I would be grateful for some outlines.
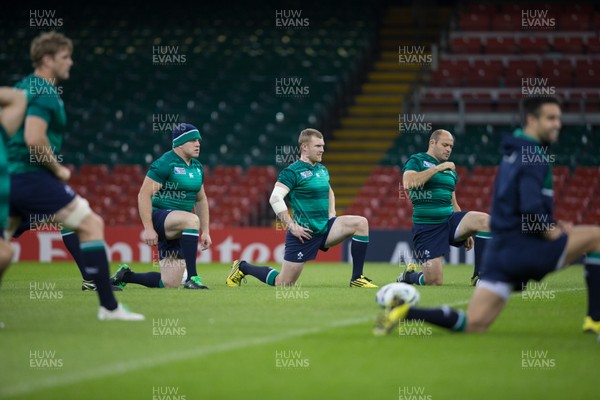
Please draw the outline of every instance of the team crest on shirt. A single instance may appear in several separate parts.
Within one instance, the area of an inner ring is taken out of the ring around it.
[[[308,178],[309,177],[313,176],[313,175],[312,171],[304,171],[300,173],[300,176],[304,179]]]
[[[435,167],[435,164],[432,163],[427,161],[423,161],[423,165],[428,168]]]
[[[179,167],[174,167],[174,173],[177,174],[184,174],[186,173],[185,168]]]

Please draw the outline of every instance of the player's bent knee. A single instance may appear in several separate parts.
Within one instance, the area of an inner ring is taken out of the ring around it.
[[[1,242],[0,243],[0,271],[7,269],[11,262],[14,255],[14,252],[11,245],[7,242],[3,241]]]
[[[73,209],[63,222],[64,228],[72,230],[77,230],[83,222],[93,214],[95,215],[89,206],[89,202],[85,199],[79,198]]]
[[[360,216],[359,219],[359,224],[358,224],[360,228],[368,229],[369,226],[367,218]]]
[[[477,333],[483,333],[487,331],[489,327],[489,324],[485,321],[476,320],[474,321],[468,320],[467,323],[466,332]]]
[[[280,278],[281,276],[281,274],[277,276],[275,286],[292,286],[296,284],[297,279],[293,278]]]
[[[185,229],[199,229],[200,225],[200,223],[199,219],[197,215],[192,213],[188,213],[190,214],[185,220]]]

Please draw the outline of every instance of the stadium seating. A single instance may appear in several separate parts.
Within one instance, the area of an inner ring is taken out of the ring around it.
[[[277,174],[276,169],[270,166],[253,166],[244,171],[241,166],[219,166],[212,169],[205,167],[205,189],[209,201],[211,224],[212,228],[239,226],[252,226],[272,224],[273,220],[268,202],[268,198]],[[74,165],[70,165],[73,174],[69,184],[80,194],[88,198],[93,209],[101,215],[109,225],[141,225],[137,205],[137,194],[144,178],[145,173],[139,165],[116,165],[111,170],[107,164],[85,164],[77,169]]]

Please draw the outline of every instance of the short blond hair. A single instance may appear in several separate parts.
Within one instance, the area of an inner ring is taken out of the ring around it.
[[[53,56],[61,50],[66,49],[71,53],[73,50],[73,45],[71,39],[67,38],[64,34],[53,31],[42,33],[32,40],[30,50],[30,55],[33,67],[36,68],[42,64],[42,60],[44,56],[49,55]]]
[[[298,141],[299,146],[300,146],[304,143],[305,143],[309,142],[311,137],[315,137],[319,139],[323,139],[323,137],[322,133],[317,130],[312,128],[310,128],[302,130],[299,136]]]

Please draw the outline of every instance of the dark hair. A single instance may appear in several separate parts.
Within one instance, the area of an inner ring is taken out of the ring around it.
[[[521,105],[522,124],[525,125],[527,121],[527,116],[532,115],[536,117],[539,117],[541,107],[545,104],[555,104],[561,107],[562,103],[558,97],[550,96],[545,97],[527,97],[522,100]]]

